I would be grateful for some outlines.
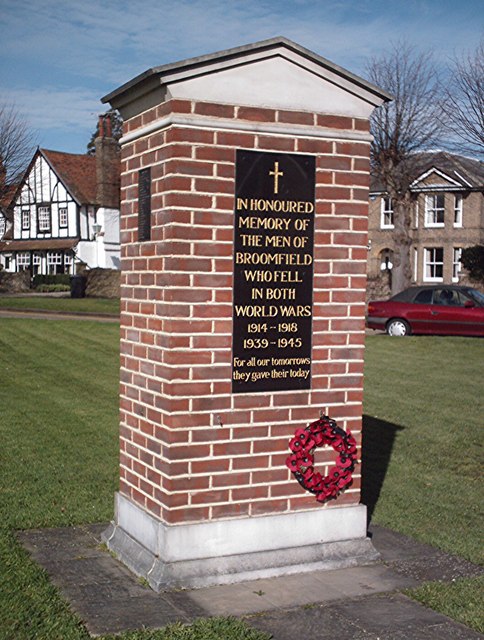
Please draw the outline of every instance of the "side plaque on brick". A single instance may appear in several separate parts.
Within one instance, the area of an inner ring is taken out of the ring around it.
[[[151,239],[151,168],[147,167],[139,171],[139,185],[138,208],[138,241],[146,241]]]
[[[236,160],[235,224],[234,243],[234,286],[232,370],[232,389],[234,393],[244,393],[309,389],[311,382],[311,356],[315,175],[315,158],[311,156],[238,150]]]

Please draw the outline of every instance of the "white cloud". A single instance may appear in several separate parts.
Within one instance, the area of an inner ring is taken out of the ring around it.
[[[26,113],[32,125],[46,131],[54,127],[67,132],[80,127],[91,129],[96,114],[105,109],[99,102],[100,97],[149,68],[183,59],[282,35],[291,39],[355,73],[364,75],[364,60],[385,49],[390,42],[404,38],[422,48],[434,47],[442,60],[461,47],[471,47],[479,38],[479,27],[469,19],[472,8],[478,9],[480,0],[467,0],[464,6],[447,0],[409,0],[405,3],[393,3],[386,0],[214,0],[85,0],[1,0],[0,22],[3,65],[0,71],[0,84],[9,99],[13,99]],[[459,28],[467,19],[466,28]]]
[[[66,74],[103,81],[108,90],[150,67],[181,59],[280,35],[284,35],[336,62],[351,67],[360,67],[362,59],[403,35],[424,46],[449,46],[441,31],[451,29],[445,0],[409,0],[403,11],[382,0],[361,0],[354,2],[339,0],[161,0],[86,0],[82,2],[51,0],[2,0],[3,10],[0,23],[4,25],[2,43],[3,55],[35,61],[49,68],[53,79]],[[453,29],[452,45],[459,47],[459,30]],[[429,25],[429,7],[434,11]]]
[[[29,124],[31,128],[38,130],[56,130],[61,133],[78,130],[80,125],[88,125],[94,131],[98,115],[107,109],[100,103],[99,97],[88,90],[76,87],[61,89],[54,87],[33,87],[31,88],[18,88],[6,91],[0,89],[2,96],[8,96],[8,102],[13,103],[21,115]]]

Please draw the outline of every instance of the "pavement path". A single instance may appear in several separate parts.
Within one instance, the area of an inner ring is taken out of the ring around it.
[[[21,543],[47,572],[93,636],[141,628],[158,628],[177,621],[189,623],[198,617],[234,615],[245,619],[249,625],[272,634],[273,640],[293,640],[297,638],[320,640],[482,640],[484,636],[420,605],[403,594],[401,590],[434,580],[451,581],[458,578],[484,575],[484,569],[456,556],[452,556],[384,528],[372,527],[371,532],[373,542],[382,558],[372,565],[329,571],[320,571],[194,590],[175,590],[157,593],[146,587],[100,545],[100,536],[107,524],[68,528],[24,531],[17,533]]]

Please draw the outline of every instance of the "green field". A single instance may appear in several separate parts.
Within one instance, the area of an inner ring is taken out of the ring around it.
[[[53,297],[46,295],[30,296],[21,296],[17,297],[0,295],[0,309],[9,309],[23,311],[36,311],[41,310],[50,312],[79,313],[110,314],[119,315],[120,307],[120,303],[119,299],[92,298],[71,298],[67,295],[66,297]]]
[[[476,338],[416,337],[400,339],[383,336],[373,336],[368,339],[365,360],[365,453],[372,477],[366,477],[364,497],[367,504],[373,503],[381,483],[372,483],[376,473],[383,482],[374,512],[374,521],[452,553],[456,553],[474,562],[483,562],[483,548],[481,543],[483,491],[482,478],[482,457],[484,414],[484,340]]]
[[[118,430],[118,325],[89,321],[32,320],[4,318],[0,320],[0,407],[0,468],[0,638],[7,640],[88,640],[88,634],[48,580],[46,575],[17,543],[13,532],[17,529],[60,526],[106,521],[112,517],[113,496],[117,486]],[[443,338],[416,338],[392,339],[385,336],[369,336],[366,361],[364,465],[368,471],[363,493],[377,522],[476,562],[481,560],[479,504],[482,500],[482,486],[479,482],[479,449],[482,445],[482,369],[484,341],[477,339]],[[474,600],[481,581],[469,580],[446,585],[431,585],[415,594],[420,600],[480,630],[482,622]],[[123,639],[156,640],[243,640],[263,638],[236,620],[202,621],[190,628],[178,626],[165,631],[124,634]]]

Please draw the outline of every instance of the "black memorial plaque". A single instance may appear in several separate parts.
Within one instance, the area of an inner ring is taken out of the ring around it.
[[[310,389],[311,363],[314,219],[315,181],[315,157],[304,155],[237,150],[236,177],[234,250],[232,386],[233,393],[243,393]]]
[[[151,236],[151,168],[147,167],[139,171],[138,194],[138,241],[145,241],[150,240]]]

